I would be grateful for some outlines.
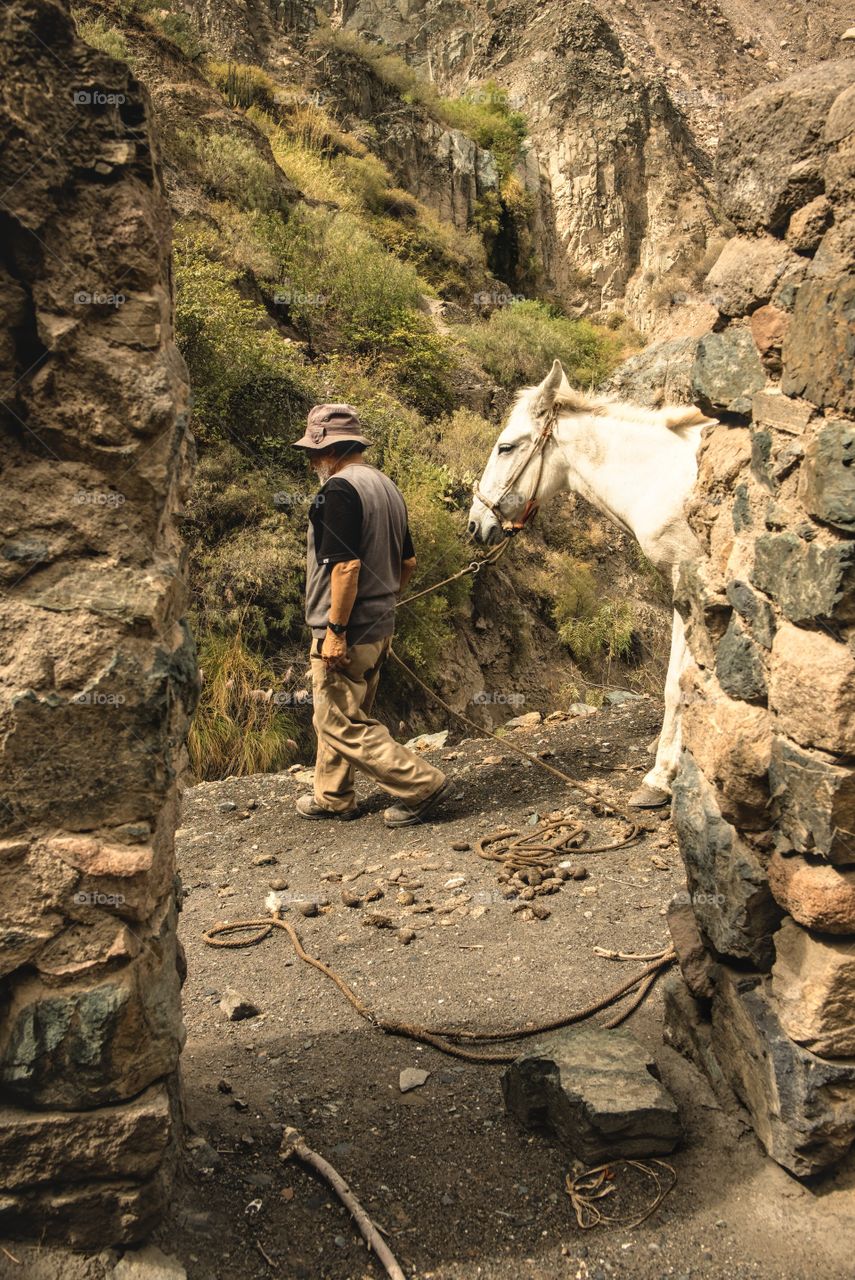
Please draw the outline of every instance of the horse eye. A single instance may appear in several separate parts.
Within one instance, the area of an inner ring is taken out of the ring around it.
[[[512,443],[506,443],[498,446],[498,453],[501,454],[507,453],[513,450],[516,446]]]

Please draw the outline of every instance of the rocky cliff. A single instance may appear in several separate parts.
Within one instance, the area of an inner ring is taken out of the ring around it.
[[[628,0],[612,5],[604,0],[538,3],[533,0],[496,0],[463,4],[453,0],[426,0],[402,7],[380,0],[328,1],[317,8],[334,27],[392,49],[444,94],[480,94],[493,80],[507,90],[530,124],[528,152],[517,168],[519,181],[533,195],[530,216],[534,252],[543,282],[568,304],[593,311],[622,309],[645,333],[659,337],[705,331],[713,316],[697,289],[727,233],[727,214],[719,204],[712,176],[725,108],[753,89],[846,51],[840,39],[850,25],[851,12],[838,0],[809,5],[798,0],[772,7],[750,0]],[[245,7],[192,1],[199,28],[226,54],[288,67],[318,19],[314,5],[257,0]],[[430,150],[433,139],[414,137],[410,128],[407,147]]]

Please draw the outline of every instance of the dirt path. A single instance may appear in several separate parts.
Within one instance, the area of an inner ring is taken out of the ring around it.
[[[674,1159],[677,1188],[653,1218],[637,1229],[578,1230],[562,1185],[571,1160],[548,1139],[522,1132],[503,1112],[497,1067],[466,1065],[404,1040],[388,1038],[362,1023],[321,975],[295,960],[284,934],[243,952],[214,951],[199,941],[211,921],[260,915],[270,886],[287,880],[292,897],[329,898],[331,906],[311,920],[291,911],[306,946],[338,969],[368,1001],[392,1017],[498,1027],[555,1016],[614,986],[626,968],[593,955],[593,946],[652,951],[666,940],[663,906],[684,881],[669,819],[654,817],[644,841],[619,852],[580,858],[590,875],[546,899],[551,918],[524,922],[498,894],[495,866],[450,846],[507,823],[515,827],[568,801],[560,786],[547,775],[501,753],[493,743],[469,741],[446,766],[459,783],[442,821],[396,834],[381,824],[382,795],[373,793],[368,816],[350,825],[301,824],[292,818],[293,798],[305,788],[286,775],[201,785],[187,795],[178,857],[187,895],[181,929],[190,968],[184,996],[189,1038],[183,1060],[189,1119],[202,1144],[189,1162],[161,1247],[181,1258],[192,1280],[283,1276],[297,1280],[349,1280],[380,1275],[332,1197],[314,1177],[277,1159],[282,1127],[292,1123],[336,1165],[386,1232],[402,1264],[427,1280],[577,1277],[841,1277],[851,1275],[853,1166],[810,1191],[763,1157],[739,1110],[723,1111],[703,1079],[661,1042],[661,996],[654,995],[627,1025],[652,1050],[681,1109],[688,1138]],[[643,700],[518,736],[529,749],[551,750],[561,768],[626,796],[646,763],[645,745],[657,728],[658,704]],[[398,905],[387,875],[399,867],[424,885],[414,896],[435,909],[421,914]],[[386,895],[364,911],[343,906],[337,876],[369,869],[349,885],[361,893],[377,883]],[[262,1010],[260,1017],[229,1023],[217,1005],[226,987],[237,988]],[[388,930],[364,927],[361,917],[371,909],[422,927],[409,947]],[[424,1088],[401,1094],[397,1075],[410,1065],[432,1072]],[[453,895],[443,887],[452,874],[465,875],[464,908],[440,914]]]
[[[569,802],[558,782],[484,740],[443,749],[456,786],[445,816],[429,826],[389,833],[379,820],[384,797],[365,793],[370,813],[356,823],[335,826],[295,820],[292,801],[306,788],[288,775],[262,776],[198,786],[187,794],[177,855],[187,896],[180,924],[190,971],[183,994],[188,1037],[182,1063],[191,1140],[171,1212],[157,1243],[185,1265],[189,1280],[376,1280],[381,1276],[336,1200],[314,1176],[277,1158],[284,1125],[295,1125],[340,1171],[380,1225],[406,1271],[424,1280],[596,1280],[710,1277],[716,1280],[840,1280],[851,1275],[855,1236],[855,1161],[809,1190],[764,1158],[739,1108],[722,1108],[702,1077],[662,1043],[660,990],[626,1024],[653,1053],[681,1111],[687,1140],[672,1159],[679,1183],[654,1216],[634,1231],[616,1225],[580,1232],[563,1187],[572,1158],[547,1137],[525,1133],[504,1113],[497,1067],[464,1064],[405,1040],[386,1037],[360,1020],[323,976],[295,959],[284,933],[242,952],[214,951],[200,937],[213,921],[263,915],[272,884],[296,899],[330,899],[314,919],[289,910],[308,949],[337,968],[378,1012],[415,1021],[499,1028],[557,1016],[616,986],[628,968],[592,954],[595,945],[644,953],[666,942],[665,903],[685,882],[669,818],[652,816],[644,841],[614,853],[578,857],[590,874],[545,899],[550,918],[525,922],[499,894],[495,865],[451,847],[505,824],[516,828]],[[646,699],[517,735],[528,749],[553,751],[555,764],[593,785],[627,796],[648,764],[645,746],[658,726],[660,705]],[[24,1269],[0,1256],[0,1279],[103,1280],[116,1254],[85,1260],[15,1247]],[[262,1011],[257,1017],[230,1023],[218,1006],[225,989],[236,988]],[[388,875],[399,868],[422,885],[414,894],[424,913],[399,905]],[[368,911],[380,911],[419,931],[407,947],[391,931],[362,925]],[[363,910],[342,904],[341,887],[364,893],[376,883],[386,895]],[[401,1094],[399,1071],[418,1066],[431,1072],[425,1087]],[[628,1221],[641,1202],[638,1189],[623,1182],[617,1207]],[[599,837],[615,832],[578,806]],[[467,879],[458,895],[444,887],[453,874]],[[366,869],[355,881],[336,879]]]

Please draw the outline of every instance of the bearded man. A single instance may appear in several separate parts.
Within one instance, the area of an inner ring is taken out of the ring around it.
[[[346,404],[322,404],[309,412],[306,432],[296,443],[322,484],[309,510],[307,557],[306,620],[313,633],[310,650],[313,690],[313,724],[318,739],[313,794],[299,797],[296,810],[303,818],[351,820],[361,815],[354,794],[354,770],[362,770],[398,802],[383,812],[388,827],[410,826],[424,820],[450,786],[444,774],[419,755],[394,740],[386,727],[371,715],[382,667],[391,647],[397,601],[412,576],[416,563],[404,499],[394,482],[362,458],[370,442],[364,435],[355,408]]]

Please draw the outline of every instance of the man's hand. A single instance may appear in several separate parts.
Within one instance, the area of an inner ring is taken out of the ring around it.
[[[347,641],[345,635],[337,635],[327,628],[321,650],[321,657],[327,669],[332,670],[348,665],[351,661],[347,656]]]

